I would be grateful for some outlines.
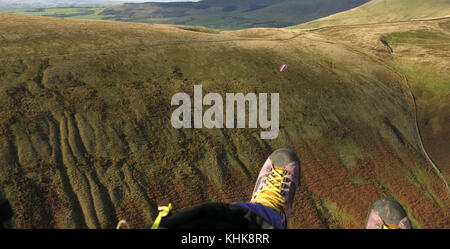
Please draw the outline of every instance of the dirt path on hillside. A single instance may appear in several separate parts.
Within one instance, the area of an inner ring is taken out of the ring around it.
[[[441,178],[445,185],[448,193],[450,193],[450,188],[448,182],[447,182],[445,177],[442,173],[441,169],[437,166],[429,155],[425,148],[423,144],[423,138],[419,127],[418,118],[418,110],[415,97],[413,95],[409,85],[408,80],[406,76],[402,75],[402,77],[403,77],[407,87],[411,98],[414,103],[415,115],[414,114],[415,120],[415,126],[419,140],[419,144],[427,160],[432,166],[440,178]]]
[[[403,80],[410,96],[411,102],[413,103],[414,111],[415,128],[417,135],[419,144],[418,144],[426,158],[428,162],[433,168],[438,176],[442,179],[448,193],[450,193],[450,187],[444,175],[443,174],[441,169],[437,166],[429,155],[425,148],[423,144],[423,138],[419,127],[418,118],[418,110],[416,100],[413,94],[407,77],[404,75],[398,72],[394,69],[385,63],[381,60],[375,57],[357,49],[353,46],[351,46],[345,43],[340,43],[345,46],[349,49],[355,52],[365,56],[375,62],[380,63],[403,78]]]

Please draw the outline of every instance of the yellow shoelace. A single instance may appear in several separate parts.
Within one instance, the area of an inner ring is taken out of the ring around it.
[[[266,206],[270,207],[279,212],[285,202],[281,195],[281,187],[283,179],[283,173],[284,169],[280,167],[274,166],[271,173],[266,180],[266,185],[260,190],[256,192],[252,198],[251,202],[256,202]]]
[[[383,225],[383,229],[396,229],[397,227],[397,225],[385,223]]]

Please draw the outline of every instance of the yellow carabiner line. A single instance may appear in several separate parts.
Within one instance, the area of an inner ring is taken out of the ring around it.
[[[170,202],[168,205],[169,206],[158,206],[159,213],[152,226],[151,229],[158,229],[158,228],[163,217],[165,217],[169,214],[172,209],[172,206]]]

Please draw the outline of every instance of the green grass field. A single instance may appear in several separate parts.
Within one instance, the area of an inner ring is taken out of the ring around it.
[[[47,16],[64,17],[81,19],[96,20],[100,20],[108,16],[99,14],[105,9],[103,8],[90,8],[50,8],[28,9],[14,9],[0,10],[0,12],[7,13],[21,14],[25,15],[42,16]]]
[[[221,9],[211,10],[211,13],[207,15],[193,15],[177,17],[155,17],[145,18],[150,15],[146,12],[141,12],[137,11],[133,15],[124,17],[112,15],[103,15],[100,13],[106,9],[104,8],[43,8],[41,9],[16,9],[0,10],[0,12],[38,16],[49,16],[93,20],[101,20],[105,19],[132,22],[154,23],[171,24],[177,24],[214,27],[219,30],[230,30],[244,28],[264,26],[272,26],[274,25],[283,26],[283,23],[297,23],[302,21],[302,19],[292,20],[292,17],[284,16],[274,17],[273,15],[269,16],[255,14],[231,13],[224,16]],[[276,19],[280,24],[268,20]],[[248,21],[243,21],[244,18]]]

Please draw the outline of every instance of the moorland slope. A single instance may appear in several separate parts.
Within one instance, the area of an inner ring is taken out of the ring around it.
[[[318,32],[259,28],[219,34],[203,28],[179,26],[75,20],[5,14],[0,14],[0,49],[2,54],[0,72],[0,196],[9,199],[16,213],[13,223],[16,228],[113,228],[119,219],[127,219],[133,227],[148,224],[157,216],[156,205],[170,201],[178,209],[206,201],[248,201],[261,165],[272,150],[281,147],[293,147],[302,159],[301,182],[293,208],[294,212],[290,228],[362,228],[370,203],[382,195],[394,197],[404,205],[415,227],[449,228],[448,207],[448,193],[440,177],[428,162],[415,126],[415,107],[405,78],[391,67],[342,41],[333,40]],[[178,92],[193,94],[194,84],[202,84],[204,92],[229,93],[280,93],[280,134],[275,140],[260,140],[260,129],[174,129],[171,125],[171,97]],[[290,65],[282,74],[278,71],[280,64]]]

